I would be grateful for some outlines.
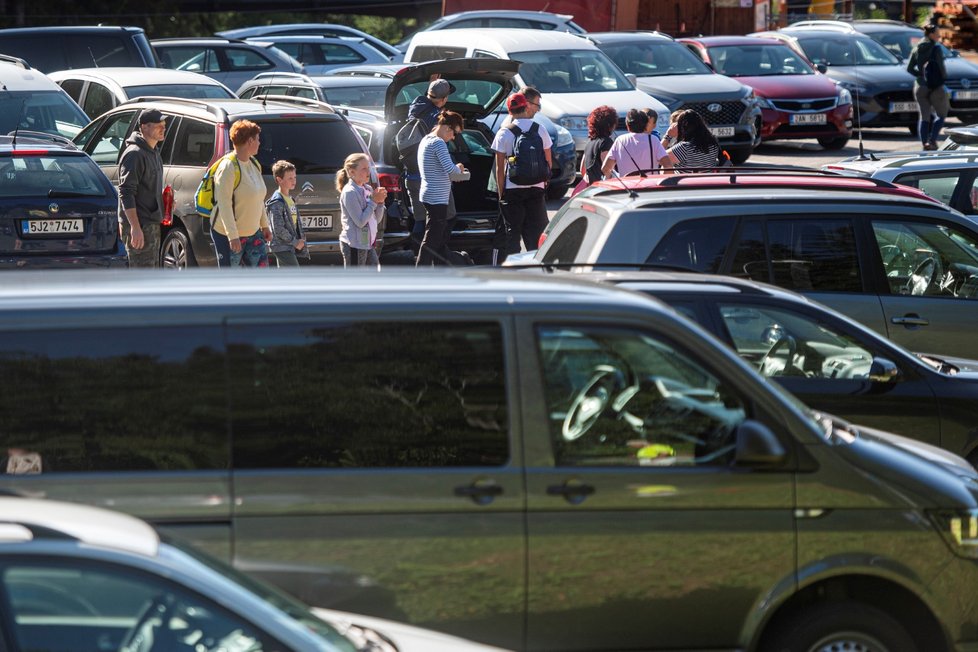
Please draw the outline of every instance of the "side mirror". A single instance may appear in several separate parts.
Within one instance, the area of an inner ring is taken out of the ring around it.
[[[896,364],[889,360],[884,358],[874,357],[872,361],[868,379],[873,382],[886,384],[896,382],[901,375],[899,369]]]
[[[626,73],[625,76],[628,80],[633,86],[637,86],[637,77],[635,74],[631,73]]]
[[[738,426],[736,434],[736,446],[734,456],[734,462],[735,466],[760,467],[772,467],[783,463],[787,457],[787,452],[775,435],[766,425],[754,420],[746,420]]]
[[[826,64],[822,63],[818,63],[814,65],[816,69],[819,73],[825,74],[827,72],[828,68]]]

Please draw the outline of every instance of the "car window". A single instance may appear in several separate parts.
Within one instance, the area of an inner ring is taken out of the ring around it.
[[[452,23],[449,28],[454,29],[460,29],[480,27],[484,26],[481,18],[470,18],[468,19],[464,19],[458,20]]]
[[[233,94],[223,87],[215,84],[179,83],[175,84],[151,84],[131,86],[126,87],[125,90],[129,98],[144,96],[173,97],[180,98],[201,99],[210,98],[217,99],[234,98]]]
[[[59,89],[50,91],[0,91],[0,133],[6,134],[16,129],[31,130],[60,135],[69,138],[74,138],[88,124],[89,118],[76,103],[69,98],[64,91]]]
[[[877,42],[867,37],[855,38],[833,38],[821,35],[817,37],[799,38],[799,42],[808,59],[815,63],[823,63],[830,66],[876,65],[896,65],[901,61]]]
[[[116,104],[113,94],[103,85],[96,82],[90,82],[83,106],[82,107],[89,116],[95,118],[113,108]]]
[[[544,378],[546,404],[556,465],[561,466],[690,466],[727,464],[732,459],[737,426],[747,418],[746,402],[689,355],[672,344],[644,332],[629,329],[546,325],[537,328],[537,342]]]
[[[76,79],[65,79],[58,83],[61,87],[71,98],[77,102],[79,101],[84,83],[82,80]]]
[[[497,28],[535,29],[539,23],[535,23],[522,19],[517,19],[497,17],[489,17],[487,27]]]
[[[273,95],[286,95],[288,90],[288,85],[269,85],[267,86],[257,86],[250,89],[241,95],[242,98],[251,98],[256,96]]]
[[[291,87],[287,90],[289,94],[298,97],[318,100],[319,98],[316,92],[313,88],[303,87]],[[336,102],[341,104],[343,102]],[[323,101],[329,101],[328,99]]]
[[[372,86],[368,87],[342,87],[322,88],[327,102],[360,108],[379,108],[385,105],[386,87]]]
[[[312,44],[308,47],[317,51],[316,58],[316,63],[329,64],[345,64],[350,65],[365,62],[366,58],[354,49],[345,45],[336,43],[322,43],[318,44]]]
[[[52,47],[50,40],[62,38],[59,34],[43,36],[40,37],[34,34],[17,35],[3,34],[0,38],[0,52],[9,55],[25,59],[31,66],[45,73],[67,69],[71,67],[66,60],[66,49],[61,47]],[[77,67],[92,67],[88,62]]]
[[[73,68],[88,67],[139,66],[145,65],[138,53],[128,49],[127,44],[130,38],[128,34],[106,35],[88,34],[79,34],[59,37],[66,40],[66,51]]]
[[[571,262],[575,260],[583,244],[587,232],[588,218],[583,215],[570,221],[567,226],[554,236],[542,260],[543,263]]]
[[[953,226],[926,222],[907,222],[879,219],[872,222],[874,233],[891,294],[967,298],[978,298],[978,235]]]
[[[234,71],[251,70],[261,70],[271,68],[275,66],[269,59],[255,51],[250,49],[230,47],[222,49],[228,63],[228,70]]]
[[[117,164],[120,152],[123,148],[125,140],[130,134],[130,125],[135,115],[135,111],[121,111],[109,117],[103,123],[102,131],[86,146],[85,151],[101,166],[113,165]]]
[[[919,189],[931,197],[945,204],[950,204],[960,177],[962,170],[949,170],[937,172],[917,173],[898,175],[893,182]]]
[[[909,59],[911,53],[917,42],[921,40],[922,36],[922,32],[911,31],[907,30],[900,30],[902,31],[875,33],[870,36],[880,43],[893,54],[903,59]]]
[[[714,46],[709,48],[710,57],[716,70],[724,75],[733,76],[808,75],[816,74],[815,70],[787,45],[737,45],[735,46]]]
[[[509,459],[508,415],[501,326],[493,322],[429,323],[401,321],[385,322],[243,325],[229,327],[231,402],[235,468],[414,467],[501,466]]]
[[[213,157],[215,146],[215,129],[213,124],[184,117],[179,131],[172,137],[173,149],[171,164],[175,166],[206,167]]]
[[[55,155],[12,156],[0,157],[0,198],[24,197],[89,196],[106,196],[104,173],[86,156],[61,156]]]
[[[510,58],[523,62],[520,68],[520,76],[527,85],[533,86],[543,93],[566,93],[619,91],[632,90],[633,86],[624,76],[623,72],[601,51],[579,50],[564,50],[560,51],[536,51],[512,53]]]
[[[434,45],[432,46],[422,46],[420,45],[415,47],[411,57],[411,61],[416,62],[421,62],[457,58],[465,58],[467,50],[467,47]]]
[[[2,566],[2,588],[12,613],[9,621],[20,649],[65,652],[72,650],[120,650],[124,652],[155,652],[188,648],[202,651],[241,650],[256,652],[282,649],[280,645],[252,625],[202,597],[154,576],[132,569],[86,560],[73,561],[51,558],[10,561]]]
[[[102,471],[190,471],[228,468],[223,342],[219,327],[127,327],[92,329],[35,329],[0,333],[0,451],[6,451],[6,460],[0,462],[0,472],[57,474]],[[22,471],[18,459],[37,461],[32,470]]]
[[[161,47],[156,50],[162,66],[166,68],[202,73],[211,72],[220,72],[220,63],[216,52],[213,48],[200,46],[179,46],[175,47]]]
[[[478,58],[499,59],[500,57],[493,53],[487,51],[481,50],[474,50],[472,57],[474,58]]]
[[[641,76],[651,76],[689,74],[712,74],[712,71],[685,47],[672,41],[645,39],[639,41],[601,45],[601,49],[625,72]]]
[[[682,269],[707,273],[718,273],[732,235],[737,219],[732,217],[722,217],[684,221],[672,227],[660,241],[645,262],[649,264],[676,267]]]
[[[297,174],[331,174],[342,168],[344,160],[349,154],[363,151],[351,127],[341,120],[298,120],[285,122],[267,121],[254,117],[254,121],[261,127],[261,142],[257,157],[265,172],[270,171],[273,164],[279,160],[287,160],[296,165]]]
[[[766,377],[790,376],[803,378],[834,379],[868,378],[873,355],[851,337],[816,319],[800,312],[745,301],[734,303],[718,303],[717,307],[736,350],[743,357],[750,362]]]
[[[797,291],[836,291],[861,292],[863,288],[859,269],[854,228],[850,219],[830,219],[813,217],[804,219],[768,220],[766,225],[773,284]]]

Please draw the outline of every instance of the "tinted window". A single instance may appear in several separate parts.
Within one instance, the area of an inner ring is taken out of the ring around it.
[[[115,106],[115,101],[113,96],[106,87],[97,83],[93,82],[89,84],[83,108],[88,115],[93,118],[98,117]]]
[[[6,459],[0,462],[0,473],[43,472],[228,469],[224,360],[221,334],[218,328],[143,328],[133,326],[92,330],[33,330],[0,333],[0,450],[6,451]]]
[[[227,59],[228,65],[228,70],[234,71],[247,70],[260,70],[274,67],[274,64],[264,56],[253,50],[241,48],[224,48],[223,52]]]
[[[141,96],[155,96],[185,98],[213,98],[217,99],[235,97],[226,88],[212,84],[155,84],[125,87],[126,93],[131,98]]]
[[[131,46],[129,35],[124,33],[100,35],[87,33],[72,35],[67,38],[67,53],[69,61],[69,67],[76,68],[88,67],[139,66],[145,65],[138,53],[130,50]]]
[[[60,86],[71,98],[77,102],[80,98],[82,88],[84,83],[82,80],[72,79],[67,79],[60,82]]]
[[[215,132],[214,125],[196,120],[184,118],[180,129],[173,141],[173,151],[171,165],[180,166],[205,167],[210,161],[214,153],[215,139]]]
[[[60,70],[64,70],[70,67],[65,58],[65,50],[60,47],[52,47],[52,39],[58,39],[62,37],[55,34],[41,34],[37,35],[0,36],[0,52],[9,55],[25,59],[31,66],[45,73]],[[87,63],[73,67],[90,67]]]
[[[962,172],[969,174],[971,170],[951,170],[938,172],[906,174],[897,176],[893,182],[917,188],[938,201],[950,205],[956,187]]]
[[[582,246],[587,231],[588,217],[581,216],[575,219],[564,229],[554,236],[554,239],[543,258],[543,263],[571,262],[575,260]]]
[[[708,49],[717,72],[730,76],[806,75],[815,74],[815,70],[798,55],[786,45],[738,45],[734,46],[713,46]]]
[[[647,263],[675,267],[707,273],[718,273],[737,219],[729,217],[714,218],[686,221],[674,226],[663,238],[646,261]]]
[[[0,133],[6,134],[17,128],[61,135],[70,138],[76,136],[89,121],[88,117],[61,89],[50,91],[0,91]]]
[[[767,223],[770,259],[773,275],[772,283],[786,288],[801,291],[840,291],[861,292],[862,286],[857,258],[854,229],[850,220],[811,218],[800,220],[772,220]]]
[[[947,225],[928,223],[873,220],[873,228],[883,265],[883,269],[892,294],[970,298],[978,298],[978,235]]]
[[[339,120],[318,120],[281,122],[263,121],[256,118],[251,118],[262,127],[261,142],[258,158],[264,170],[269,171],[274,162],[284,159],[296,164],[297,174],[315,174],[334,173],[341,168],[345,159],[349,154],[363,150],[350,126]]]
[[[799,39],[799,43],[804,51],[808,59],[815,63],[823,63],[830,66],[876,65],[894,65],[899,64],[900,60],[878,43],[867,37],[855,38],[851,37],[843,38],[831,38],[824,35],[814,38]]]
[[[414,50],[411,57],[411,61],[418,62],[455,58],[464,58],[466,55],[467,48],[458,46],[423,46],[419,45]]]
[[[107,195],[105,176],[97,166],[86,156],[68,156],[47,155],[43,156],[28,156],[0,157],[0,198],[35,196],[68,196],[65,194],[103,197]]]
[[[501,327],[493,323],[382,323],[293,324],[231,327],[229,339],[231,391],[235,468],[492,466],[504,464],[508,458],[508,427]]]
[[[603,45],[601,48],[624,72],[642,76],[673,75],[680,74],[712,74],[711,70],[683,46],[672,41],[646,39],[641,41]]]
[[[163,47],[156,49],[162,67],[197,72],[220,72],[220,65],[217,54],[213,48],[194,46],[182,46],[178,47]]]
[[[621,71],[603,52],[586,50],[577,51],[565,50],[561,51],[535,51],[512,53],[510,58],[523,62],[518,73],[527,85],[532,85],[542,92],[565,93],[618,91],[633,90],[633,85],[626,79]]]

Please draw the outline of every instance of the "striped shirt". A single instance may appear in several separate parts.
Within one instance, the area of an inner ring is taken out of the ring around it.
[[[428,134],[421,141],[418,148],[418,163],[422,177],[420,196],[422,202],[435,205],[440,204],[448,205],[451,192],[451,181],[448,174],[458,170],[452,160],[444,140],[433,134]]]
[[[715,169],[718,165],[719,148],[715,145],[711,145],[706,153],[688,141],[682,141],[677,144],[668,150],[669,154],[676,160],[676,168],[704,168]],[[687,172],[696,172],[701,170],[679,170]]]

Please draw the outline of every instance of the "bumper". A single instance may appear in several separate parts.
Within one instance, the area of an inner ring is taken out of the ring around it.
[[[24,256],[0,255],[0,269],[68,269],[91,268],[128,268],[128,258],[124,251],[120,254],[114,252],[109,254],[75,255],[53,256]]]
[[[911,92],[902,93],[885,94],[869,97],[861,97],[859,104],[861,111],[858,121],[856,116],[853,117],[854,126],[873,127],[908,126],[915,126],[920,118],[915,107],[912,111],[891,111],[897,104],[916,103]]]
[[[814,114],[795,113],[773,109],[763,109],[761,136],[763,140],[816,138],[825,137],[851,137],[853,120],[853,109],[850,103],[825,111],[825,124],[792,124],[792,117],[798,115],[818,115]]]

